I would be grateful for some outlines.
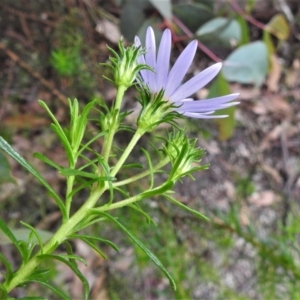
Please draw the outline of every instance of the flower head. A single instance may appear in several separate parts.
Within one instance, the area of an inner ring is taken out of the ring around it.
[[[151,93],[155,94],[159,93],[163,88],[164,92],[164,99],[173,103],[177,112],[183,115],[194,118],[215,118],[226,117],[226,115],[211,115],[217,110],[223,109],[237,104],[240,102],[230,102],[240,95],[236,93],[205,100],[195,100],[189,97],[202,88],[214,78],[218,74],[222,67],[222,63],[217,63],[201,72],[189,80],[182,84],[181,83],[191,64],[195,55],[197,47],[197,40],[191,41],[181,54],[171,69],[169,69],[170,56],[171,52],[171,33],[169,29],[165,29],[157,52],[154,33],[152,28],[148,27],[146,35],[146,44],[145,42],[146,53],[138,57],[139,63],[149,65],[155,72],[145,69],[140,71],[141,78],[148,87]],[[137,36],[135,39],[135,45],[140,46],[141,42]]]
[[[114,72],[114,79],[112,80],[106,78],[117,86],[123,86],[127,88],[131,86],[135,80],[137,75],[141,70],[145,69],[152,70],[149,66],[145,64],[140,64],[137,58],[144,54],[144,50],[139,46],[133,45],[129,47],[124,48],[122,37],[118,43],[120,55],[111,48],[109,46],[108,48],[113,55],[113,56],[109,58],[111,64],[102,64],[108,66],[112,68]]]

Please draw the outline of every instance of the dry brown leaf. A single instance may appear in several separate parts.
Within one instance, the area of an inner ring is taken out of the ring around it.
[[[267,190],[251,195],[248,199],[249,203],[253,204],[259,207],[268,206],[272,205],[276,200],[276,194],[271,190]]]
[[[117,44],[121,37],[121,34],[118,26],[114,23],[108,20],[104,19],[97,23],[95,30],[99,33],[105,36],[106,39],[115,44]]]
[[[272,54],[270,58],[271,58],[271,70],[268,77],[267,82],[268,89],[272,92],[278,92],[279,88],[279,83],[278,85],[281,76],[281,72],[282,70],[281,66],[279,62],[279,58],[274,54]]]
[[[270,113],[274,114],[280,117],[289,117],[292,113],[291,107],[290,106],[285,99],[281,95],[277,94],[269,94],[256,103],[252,109],[254,113],[261,115],[266,115],[264,114]]]
[[[34,129],[37,127],[48,125],[51,122],[46,118],[38,117],[35,115],[31,113],[26,113],[28,114],[16,114],[16,115],[5,118],[2,123],[7,127],[9,127],[19,129]]]

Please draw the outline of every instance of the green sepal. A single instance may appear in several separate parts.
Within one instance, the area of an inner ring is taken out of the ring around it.
[[[110,220],[114,222],[123,232],[127,234],[130,238],[140,249],[144,251],[144,252],[152,261],[166,276],[169,280],[170,284],[175,291],[176,289],[176,284],[173,278],[160,261],[143,243],[135,236],[129,231],[127,229],[124,225],[120,223],[117,219],[112,216],[108,214],[103,212],[99,212],[99,214],[101,214],[108,218]]]

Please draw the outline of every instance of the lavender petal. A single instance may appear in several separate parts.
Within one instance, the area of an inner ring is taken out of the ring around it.
[[[170,97],[180,84],[191,64],[195,54],[197,47],[197,41],[192,41],[184,50],[180,55],[179,57],[170,71],[165,89],[165,95],[166,97]]]
[[[208,83],[218,74],[221,69],[222,65],[222,63],[217,63],[206,69],[195,76],[186,82],[175,91],[170,97],[170,98],[172,102],[176,102],[181,100],[193,94],[202,88]]]
[[[168,75],[170,58],[171,48],[171,31],[168,29],[166,29],[163,34],[159,47],[157,56],[156,73],[157,71],[156,80],[156,92],[160,91],[161,89],[165,87],[167,80]]]

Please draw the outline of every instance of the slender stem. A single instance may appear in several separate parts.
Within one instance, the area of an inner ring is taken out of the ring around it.
[[[26,263],[22,265],[20,269],[15,273],[13,279],[9,282],[5,282],[3,286],[9,292],[14,288],[25,281],[28,276],[32,273],[41,262],[39,255],[47,253],[48,254],[53,252],[57,247],[59,245],[64,242],[67,236],[71,234],[76,226],[80,222],[86,217],[92,207],[94,207],[99,198],[104,192],[107,188],[106,184],[105,186],[97,189],[92,193],[80,209],[65,223],[61,226],[58,230],[39,252]]]
[[[142,178],[147,176],[151,173],[150,170],[146,170],[146,171],[140,173],[127,179],[113,183],[113,187],[116,187],[125,185],[136,181]],[[158,170],[166,165],[170,161],[167,157],[158,163],[153,167],[154,171]]]
[[[113,119],[111,127],[109,131],[104,140],[103,150],[102,152],[104,157],[104,161],[107,163],[110,155],[114,136],[118,128],[118,122],[121,104],[123,99],[124,94],[127,88],[128,87],[123,86],[119,86],[117,91],[116,100],[113,110]]]
[[[144,133],[144,131],[138,128],[132,138],[130,142],[120,158],[119,159],[117,163],[112,170],[110,175],[113,177],[116,175],[126,160],[136,144],[140,138]]]
[[[66,200],[66,216],[68,221],[70,214],[70,210],[71,206],[72,198],[71,194],[73,190],[73,186],[75,178],[75,176],[69,176],[67,179],[67,183]]]

